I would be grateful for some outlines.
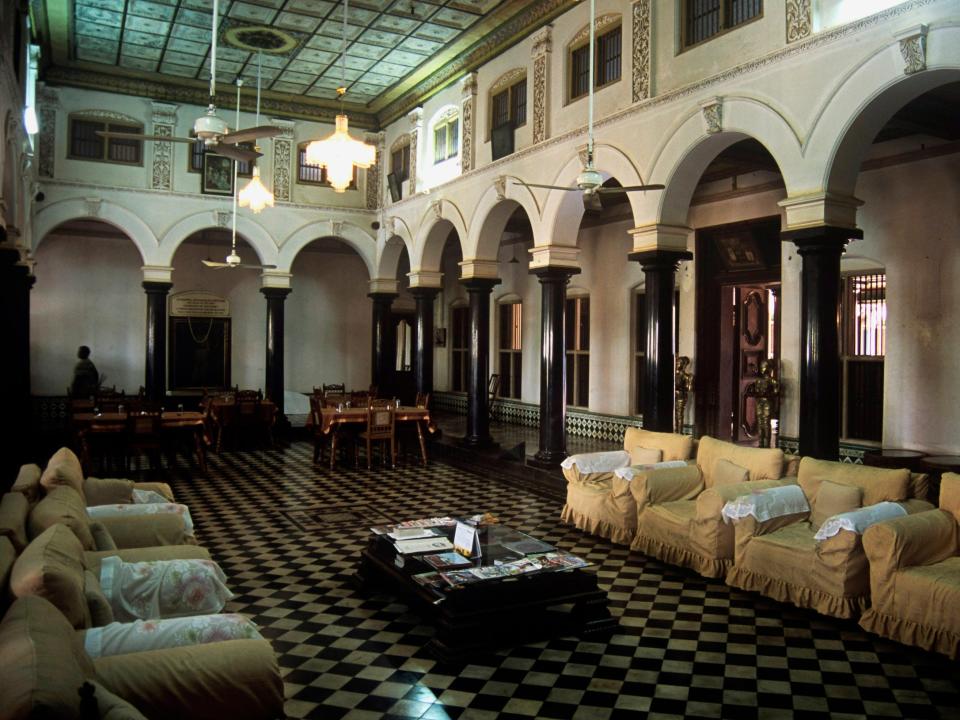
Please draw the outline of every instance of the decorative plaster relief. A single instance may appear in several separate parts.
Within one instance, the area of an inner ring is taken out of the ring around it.
[[[595,31],[597,35],[601,34],[607,29],[621,21],[621,15],[617,14],[605,14],[596,18],[595,23]],[[571,48],[583,42],[588,40],[590,27],[588,23],[577,33],[569,43]]]
[[[396,218],[393,216],[388,216],[384,221],[384,230],[387,238],[393,237],[396,234],[395,230],[396,224]]]
[[[638,0],[632,5],[633,17],[632,39],[633,43],[632,82],[632,101],[637,102],[649,98],[651,94],[651,59],[650,55],[651,35],[651,0]]]
[[[172,190],[172,173],[173,151],[172,142],[154,141],[153,146],[153,158],[151,178],[151,188],[158,190]],[[171,137],[175,128],[177,106],[172,104],[154,102],[152,106],[152,123],[154,136]]]
[[[789,44],[806,38],[812,34],[812,5],[811,0],[786,0],[786,39]]]
[[[411,128],[410,135],[410,158],[409,177],[408,181],[409,185],[409,194],[412,195],[417,192],[417,161],[419,136],[423,120],[423,111],[422,107],[417,107],[408,114],[407,118]]]
[[[904,61],[904,75],[910,75],[926,69],[926,39],[928,27],[924,24],[898,34],[901,55]]]
[[[714,98],[701,103],[702,115],[706,132],[709,134],[715,134],[722,131],[722,98]]]
[[[430,203],[430,207],[434,216],[438,220],[442,219],[442,200],[435,200]]]
[[[294,134],[294,122],[277,118],[271,118],[271,124],[281,129],[281,134],[273,138],[273,189],[275,200],[288,202],[292,201],[292,189],[291,172],[292,150]]]
[[[505,199],[507,176],[502,175],[495,177],[493,185],[499,202]]]
[[[342,237],[343,227],[343,222],[338,220],[331,222],[331,235],[338,238]]]
[[[84,200],[87,207],[88,215],[95,217],[99,216],[101,210],[102,198],[96,197],[86,197]]]
[[[367,209],[375,210],[381,206],[381,178],[382,174],[381,169],[382,165],[385,161],[383,155],[385,132],[366,134],[366,141],[376,146],[376,159],[374,163],[366,172],[366,188],[365,205]]]
[[[215,210],[213,213],[215,223],[218,227],[225,228],[229,226],[231,218],[232,212],[228,210]]]
[[[588,158],[588,154],[589,146],[585,144],[578,147],[577,150],[578,157],[582,166],[585,167],[587,166]]]
[[[523,66],[518,68],[514,68],[501,75],[495,82],[491,84],[489,91],[490,95],[495,95],[525,78],[527,71]]]
[[[40,177],[54,178],[55,173],[55,137],[58,101],[58,94],[56,90],[44,86],[38,93],[39,121],[40,128],[38,146],[38,172]]]
[[[462,133],[461,168],[464,173],[469,171],[475,166],[475,148],[474,141],[476,129],[475,115],[474,111],[477,88],[477,73],[473,72],[466,75],[461,82],[461,119]]]
[[[532,140],[534,144],[541,142],[547,138],[547,128],[548,112],[547,103],[548,99],[547,86],[547,74],[548,64],[546,55],[540,55],[534,59],[533,106],[533,135]]]

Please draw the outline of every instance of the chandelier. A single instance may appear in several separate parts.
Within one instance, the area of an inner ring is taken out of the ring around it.
[[[251,180],[247,184],[238,194],[239,207],[249,207],[252,212],[258,215],[265,207],[274,207],[274,195],[263,184],[260,178],[260,170],[258,165],[254,164]],[[256,109],[256,126],[259,127],[260,119],[261,54],[258,50],[257,98]],[[259,146],[254,147],[259,152]]]
[[[346,92],[345,68],[346,52],[348,0],[344,0],[344,8],[341,62],[341,87],[336,89],[341,102],[341,113],[336,116],[334,133],[321,140],[313,141],[307,145],[304,159],[307,164],[325,167],[327,171],[327,178],[334,190],[339,193],[345,192],[352,179],[354,166],[365,169],[374,164],[376,157],[376,150],[374,146],[355,139],[349,135],[347,115],[342,111],[343,96]]]

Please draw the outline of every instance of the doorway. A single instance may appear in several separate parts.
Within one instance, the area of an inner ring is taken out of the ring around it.
[[[698,433],[741,444],[757,445],[759,438],[755,401],[746,391],[759,375],[760,365],[764,360],[771,361],[779,377],[780,335],[780,217],[774,217],[702,229],[697,231],[697,314],[695,392],[695,420]]]

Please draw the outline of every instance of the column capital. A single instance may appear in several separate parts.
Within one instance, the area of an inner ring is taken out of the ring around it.
[[[856,211],[864,202],[852,196],[846,196],[828,192],[819,192],[783,199],[777,204],[784,209],[786,217],[786,230],[793,230],[810,227],[830,226],[856,229]]]
[[[670,225],[657,223],[652,223],[647,225],[639,226],[628,231],[633,237],[632,253],[661,250],[686,251],[690,235],[694,232],[692,228],[685,226]]]
[[[158,266],[146,265],[141,267],[144,282],[172,283],[172,273],[174,269],[172,266]]]
[[[415,288],[434,288],[438,289],[442,288],[443,278],[443,273],[438,271],[428,271],[419,269],[407,273],[411,291]]]
[[[692,260],[693,256],[692,252],[685,250],[658,249],[638,252],[633,252],[628,255],[628,260],[639,262],[644,270],[666,269],[675,270],[679,267],[679,262],[687,260]]]
[[[268,299],[276,299],[285,300],[288,295],[292,292],[292,288],[286,287],[261,287],[260,292]]]
[[[863,231],[857,228],[851,228],[823,225],[800,228],[781,232],[781,239],[786,242],[793,242],[801,255],[820,249],[833,249],[842,250],[850,240],[863,238]]]
[[[530,250],[531,259],[529,268],[531,272],[540,267],[565,267],[579,271],[580,267],[579,262],[580,249],[575,246],[549,245],[535,246]]]
[[[291,289],[292,273],[280,271],[273,269],[265,269],[261,275],[262,288],[266,288]]]
[[[541,283],[561,281],[565,283],[569,281],[570,277],[581,272],[580,268],[576,267],[560,266],[543,266],[530,269],[530,274],[536,275]]]
[[[367,296],[376,303],[391,303],[398,297],[398,293],[382,292],[370,292]]]
[[[173,286],[172,282],[166,282],[144,281],[141,285],[148,294],[161,294],[166,295]]]
[[[488,293],[492,291],[493,287],[501,283],[500,278],[489,278],[473,277],[467,278],[461,280],[461,284],[470,292],[484,292]]]
[[[371,279],[369,282],[369,295],[380,294],[388,294],[397,295],[399,291],[399,284],[397,280],[391,279]]]
[[[459,263],[461,270],[461,281],[472,279],[492,279],[499,283],[499,264],[497,260],[485,260],[474,258],[468,258]]]

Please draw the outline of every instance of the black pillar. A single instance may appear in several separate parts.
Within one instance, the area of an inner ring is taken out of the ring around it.
[[[391,341],[392,336],[391,307],[393,300],[398,296],[394,293],[375,292],[368,295],[373,302],[372,309],[372,331],[371,384],[376,386],[381,397],[389,397],[392,392],[392,364],[395,359],[395,343]]]
[[[467,433],[463,440],[464,444],[479,447],[488,447],[494,444],[489,432],[489,412],[488,389],[490,340],[489,334],[490,314],[490,296],[492,288],[501,281],[495,278],[473,278],[461,281],[469,294],[470,349],[468,371]]]
[[[677,250],[652,250],[630,254],[629,258],[640,263],[644,272],[645,282],[645,304],[644,309],[646,324],[645,360],[642,393],[643,400],[642,415],[644,429],[665,432],[674,432],[674,399],[675,358],[674,317],[675,273],[681,261],[693,259],[692,252]]]
[[[166,394],[166,313],[167,295],[173,283],[144,281],[142,285],[147,295],[146,334],[146,358],[145,385],[147,397],[156,403],[162,403]]]
[[[0,469],[4,474],[4,481],[0,481],[0,487],[4,487],[13,482],[20,465],[36,459],[32,454],[33,439],[38,435],[31,432],[30,351],[29,322],[29,293],[35,280],[26,264],[20,264],[21,257],[19,249],[9,246],[0,248],[0,335],[6,339],[4,352],[0,354],[0,375],[5,379],[2,390],[5,407],[9,408],[9,417],[14,420],[8,430],[8,452],[3,453]]]
[[[413,330],[413,356],[412,361],[416,392],[426,394],[431,393],[433,388],[434,346],[433,340],[434,330],[434,321],[433,302],[440,288],[422,287],[410,288],[410,293],[414,296],[416,304],[415,319]]]
[[[566,457],[565,428],[565,365],[566,353],[565,328],[566,288],[572,274],[580,273],[579,269],[558,267],[542,267],[531,272],[538,276],[541,286],[541,348],[539,449],[531,463],[543,467],[556,466]]]
[[[267,300],[266,326],[265,390],[267,398],[273,401],[277,408],[276,424],[281,430],[285,430],[290,426],[284,411],[284,302],[291,289],[265,287],[260,289]]]
[[[783,232],[782,240],[794,242],[802,259],[801,300],[801,355],[800,362],[799,453],[821,459],[835,460],[839,458],[840,413],[840,356],[839,335],[840,259],[848,240],[862,237],[862,230],[823,226]]]

